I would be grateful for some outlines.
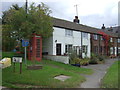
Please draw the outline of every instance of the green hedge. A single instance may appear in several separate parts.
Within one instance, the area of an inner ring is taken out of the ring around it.
[[[14,56],[22,56],[23,58],[24,54],[20,54],[13,52],[2,52],[2,58],[7,57],[12,58]]]

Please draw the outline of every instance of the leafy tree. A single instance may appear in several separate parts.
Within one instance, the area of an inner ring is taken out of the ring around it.
[[[26,11],[25,6],[21,7],[20,8],[17,4],[13,5],[12,6],[8,11],[3,12],[2,20],[3,28],[2,32],[4,33],[2,33],[3,39],[3,44],[4,44],[3,46],[4,48],[4,45],[9,45],[7,44],[15,41],[19,41],[23,39],[29,39],[32,33],[34,32],[41,35],[43,38],[43,39],[48,37],[52,35],[53,30],[52,26],[52,20],[51,22],[52,18],[50,16],[51,10],[49,10],[49,8],[43,3],[40,4],[39,7],[37,5],[36,7],[34,3],[33,2],[27,10],[27,14]],[[6,47],[8,46],[5,46]]]

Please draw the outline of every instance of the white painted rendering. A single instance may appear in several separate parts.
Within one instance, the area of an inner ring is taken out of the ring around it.
[[[43,43],[42,48],[43,46],[43,52],[48,52],[49,55],[53,55],[53,36],[51,36],[51,37],[44,40]]]
[[[61,55],[64,55],[65,51],[65,45],[72,44],[72,46],[79,46],[80,48],[81,45],[81,32],[79,31],[72,30],[73,34],[72,36],[66,36],[65,31],[65,30],[69,30],[70,29],[66,29],[57,27],[53,27],[54,31],[53,32],[53,36],[45,40],[44,44],[43,42],[43,48],[44,46],[43,51],[44,52],[48,52],[49,55],[56,55],[56,44],[61,44]],[[90,53],[91,55],[90,50],[90,35],[88,32],[88,38],[86,38],[82,37],[83,38],[82,42],[83,40],[82,44],[84,45],[87,45],[88,46],[87,57],[90,57]],[[83,52],[82,56],[85,57],[84,53]]]
[[[90,33],[87,33],[87,37],[83,37],[83,32],[82,34],[82,45],[86,45],[88,47],[87,50],[87,57],[91,57],[91,51],[90,38]],[[86,56],[85,53],[82,53],[82,57],[84,58]]]
[[[65,29],[61,28],[54,27],[53,38],[53,55],[56,55],[56,45],[57,43],[61,43],[62,44],[62,48],[61,52],[63,56],[65,52],[65,45],[68,44],[72,44],[74,46],[81,46],[81,32],[75,31],[73,31],[73,36],[65,36]],[[54,41],[57,40],[57,42]]]

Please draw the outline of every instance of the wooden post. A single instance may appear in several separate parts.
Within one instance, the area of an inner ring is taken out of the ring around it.
[[[13,67],[13,72],[15,72],[15,61]]]
[[[22,72],[22,63],[20,63],[20,75]]]

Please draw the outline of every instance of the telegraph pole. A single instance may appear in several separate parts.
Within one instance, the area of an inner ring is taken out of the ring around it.
[[[78,4],[74,5],[76,9],[76,14],[78,17],[78,5],[76,5]]]
[[[27,47],[25,45],[24,50],[24,54],[25,64],[27,64],[27,59],[26,61],[27,57],[27,54],[26,53]],[[27,13],[28,1],[26,0],[26,21],[27,19]]]
[[[26,0],[26,15],[27,13],[27,11],[28,1]],[[27,17],[27,15],[25,16]]]

